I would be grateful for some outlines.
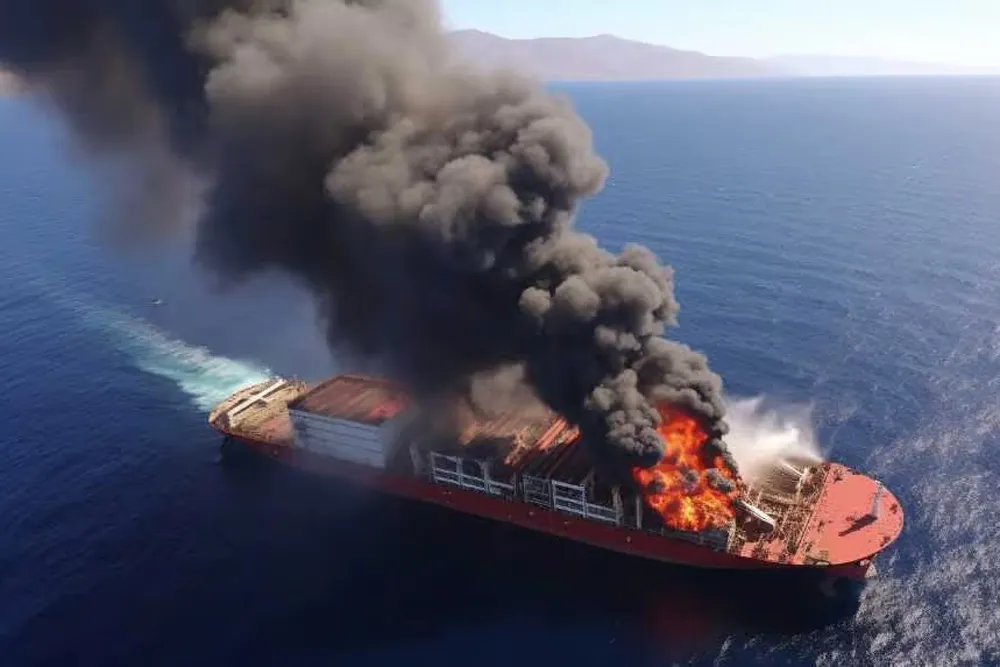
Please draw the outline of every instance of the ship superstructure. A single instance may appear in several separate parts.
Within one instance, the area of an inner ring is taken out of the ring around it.
[[[590,464],[578,430],[561,417],[540,407],[491,418],[460,410],[457,422],[443,429],[424,419],[407,394],[384,380],[354,375],[339,375],[316,384],[277,379],[243,388],[217,407],[209,417],[213,428],[265,455],[320,474],[345,478],[392,493],[511,523],[638,556],[694,566],[729,568],[817,568],[838,576],[859,579],[869,573],[873,558],[900,534],[904,518],[898,500],[879,482],[835,462],[810,465],[792,461],[779,462],[764,485],[743,488],[732,501],[734,518],[726,524],[685,531],[671,527],[640,487],[621,484]]]

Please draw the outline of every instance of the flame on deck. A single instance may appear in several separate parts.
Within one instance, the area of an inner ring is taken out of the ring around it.
[[[648,505],[660,515],[665,525],[671,528],[689,531],[699,531],[714,527],[725,527],[735,516],[733,504],[738,491],[727,493],[714,488],[709,482],[708,471],[713,468],[738,487],[738,477],[721,456],[709,461],[704,447],[710,437],[696,419],[678,409],[668,405],[658,405],[662,420],[658,429],[666,444],[666,451],[662,460],[651,469],[633,468],[633,476],[641,490]]]
[[[375,422],[390,419],[407,407],[408,403],[402,399],[390,399],[374,406],[368,413],[366,419]]]

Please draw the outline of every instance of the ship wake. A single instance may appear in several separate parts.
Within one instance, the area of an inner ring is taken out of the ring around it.
[[[198,409],[207,413],[239,388],[268,379],[272,374],[267,368],[249,362],[212,354],[208,348],[192,345],[170,337],[163,331],[145,321],[119,313],[106,313],[105,326],[115,334],[119,348],[131,356],[137,368],[148,373],[170,380],[187,395]]]
[[[171,381],[186,394],[197,409],[207,413],[219,403],[241,387],[268,379],[274,374],[265,366],[249,361],[236,359],[214,354],[206,347],[192,345],[176,338],[146,320],[94,301],[88,297],[54,289],[46,285],[39,285],[39,290],[58,305],[72,312],[84,327],[103,337],[110,339],[115,349],[127,356],[135,367],[142,371]]]

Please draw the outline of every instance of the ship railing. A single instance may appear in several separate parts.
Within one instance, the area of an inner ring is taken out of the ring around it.
[[[486,492],[490,495],[512,500],[516,498],[516,478],[512,477],[510,482],[503,482],[494,478],[491,473],[491,461],[476,461],[481,469],[485,482],[485,486]]]
[[[489,494],[495,496],[511,499],[516,498],[516,491],[514,483],[507,483],[496,480],[491,476],[489,466],[484,464],[483,469],[486,482],[486,489]]]
[[[497,481],[487,477],[487,492],[492,495],[501,497],[512,498],[515,496],[515,489],[514,485]]]
[[[495,480],[490,476],[488,466],[485,462],[431,452],[431,459],[432,463],[431,470],[432,479],[436,482],[487,493],[494,496],[503,497],[513,497],[515,493],[515,485]],[[466,467],[470,465],[477,469],[480,474],[471,473],[466,471]]]
[[[583,517],[616,525],[620,525],[622,520],[622,512],[615,508],[589,502],[587,498],[587,488],[583,485],[578,485],[552,480],[552,495],[554,508],[561,511]]]
[[[546,508],[553,508],[553,502],[551,480],[532,476],[524,475],[522,478],[522,494],[524,501],[539,506]]]
[[[464,470],[466,460],[462,458],[431,452],[431,471],[432,479],[437,483],[447,484],[486,493],[488,488],[486,475],[469,473]],[[477,461],[467,461],[482,471],[483,467],[481,463]]]

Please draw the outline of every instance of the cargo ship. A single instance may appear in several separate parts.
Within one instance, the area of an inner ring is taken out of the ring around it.
[[[780,461],[758,486],[743,484],[730,500],[732,520],[692,530],[670,525],[641,486],[620,483],[590,465],[578,430],[558,415],[541,408],[494,417],[470,416],[459,428],[427,429],[408,394],[384,379],[344,373],[316,383],[278,378],[244,387],[219,404],[209,415],[209,424],[224,436],[224,443],[241,445],[272,459],[316,474],[347,480],[387,493],[444,507],[638,557],[680,565],[706,568],[791,570],[820,572],[826,580],[864,580],[874,574],[873,559],[900,535],[904,514],[896,497],[879,482],[839,463]]]

